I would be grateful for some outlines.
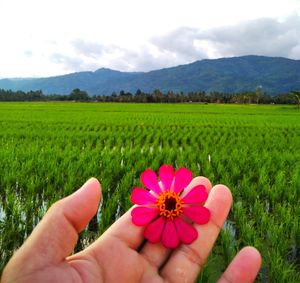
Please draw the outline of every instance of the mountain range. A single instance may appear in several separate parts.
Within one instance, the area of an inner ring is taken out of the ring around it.
[[[258,87],[262,88],[263,93],[273,95],[300,89],[300,60],[295,60],[278,57],[270,57],[249,55],[238,57],[214,59],[206,59],[183,65],[146,72],[124,72],[103,68],[97,70],[93,72],[89,71],[72,73],[60,76],[41,78],[0,79],[0,88],[5,89],[28,91],[33,90],[42,90],[44,94],[70,94],[71,91],[76,88],[87,91],[90,95],[109,95],[113,92],[119,93],[122,90],[133,93],[138,89],[144,92],[151,92],[158,89],[164,92],[171,91],[178,92],[203,91],[210,92],[215,91],[229,93],[235,92],[254,91]]]

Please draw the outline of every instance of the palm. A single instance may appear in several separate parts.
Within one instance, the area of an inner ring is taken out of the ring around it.
[[[76,272],[81,275],[81,280],[86,283],[97,282],[161,282],[163,281],[158,272],[158,268],[154,265],[142,255],[135,250],[130,248],[122,241],[116,238],[116,239],[107,240],[101,245],[97,249],[98,254],[90,255],[94,253],[87,251],[76,255],[69,259],[69,263],[72,267],[71,272]],[[98,271],[104,270],[106,271],[102,273]]]
[[[144,243],[143,229],[132,224],[130,212],[126,213],[116,222],[96,241],[86,249],[76,254],[70,256],[78,238],[78,232],[82,230],[95,213],[100,199],[99,183],[95,179],[91,179],[79,191],[57,203],[50,209],[44,218],[29,238],[8,264],[3,273],[2,282],[103,282],[194,282],[211,249],[226,218],[231,205],[231,193],[224,185],[218,185],[212,189],[210,183],[206,178],[198,177],[193,180],[191,186],[198,184],[204,184],[210,194],[205,206],[211,210],[211,221],[203,226],[195,226],[199,233],[198,239],[190,245],[182,245],[176,250],[172,252],[159,244]],[[219,282],[252,282],[255,278],[260,265],[260,257],[256,250],[249,247],[241,251],[224,273]]]

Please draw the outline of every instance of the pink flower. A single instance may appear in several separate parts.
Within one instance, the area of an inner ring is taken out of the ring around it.
[[[194,187],[186,193],[184,189],[188,186],[192,179],[192,172],[183,167],[178,169],[175,174],[172,165],[162,165],[159,170],[159,183],[155,172],[150,169],[145,170],[141,175],[141,182],[148,190],[141,188],[134,188],[131,195],[131,202],[138,205],[131,212],[133,223],[138,226],[145,226],[144,235],[149,242],[154,243],[161,241],[166,248],[177,248],[180,243],[187,244],[191,244],[198,236],[198,232],[192,224],[192,222],[199,224],[205,224],[209,221],[210,215],[210,211],[202,205],[206,200],[208,195],[204,186],[200,185]]]

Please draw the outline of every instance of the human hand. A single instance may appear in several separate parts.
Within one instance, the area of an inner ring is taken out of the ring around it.
[[[84,250],[70,256],[77,242],[79,232],[83,230],[90,220],[96,213],[101,196],[101,187],[97,179],[93,178],[89,180],[77,191],[71,195],[53,204],[29,237],[11,259],[3,271],[1,283],[14,282],[20,283],[29,282],[148,282],[194,282],[207,258],[211,250],[231,207],[232,197],[228,188],[223,185],[216,185],[213,189],[209,180],[203,177],[195,177],[189,186],[204,185],[209,193],[205,206],[210,209],[211,215],[210,221],[205,225],[195,225],[199,235],[197,239],[190,245],[182,245],[174,251],[167,249],[160,244],[144,243],[143,228],[132,224],[130,210],[118,220],[98,239]],[[261,265],[261,258],[259,252],[251,247],[246,247],[239,252],[218,281],[219,283],[238,282],[253,282]]]

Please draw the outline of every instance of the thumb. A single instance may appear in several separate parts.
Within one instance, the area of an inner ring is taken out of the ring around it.
[[[21,263],[22,269],[28,263],[28,268],[32,270],[41,268],[51,264],[56,264],[64,260],[73,250],[78,239],[78,234],[88,223],[95,214],[97,210],[101,195],[101,186],[97,179],[91,178],[78,190],[71,195],[53,204],[20,249],[16,253],[12,259],[12,263],[18,266],[17,262]]]

